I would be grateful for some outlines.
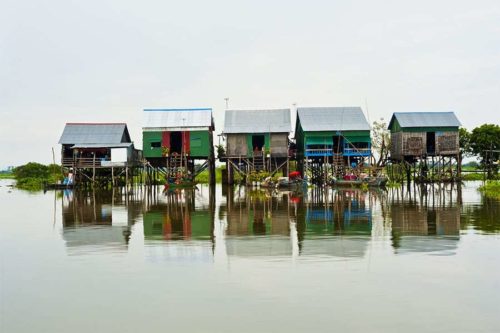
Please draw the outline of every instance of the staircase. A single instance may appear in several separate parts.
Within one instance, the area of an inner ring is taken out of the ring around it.
[[[258,171],[265,170],[265,164],[263,152],[254,152],[253,155],[253,167],[255,171]]]
[[[343,154],[334,154],[333,159],[333,172],[336,178],[342,178],[345,174],[345,166],[344,161]]]
[[[184,164],[181,155],[171,155],[168,160],[167,167],[167,174],[172,177],[175,177],[178,171],[178,170],[181,166],[185,166],[185,162]]]

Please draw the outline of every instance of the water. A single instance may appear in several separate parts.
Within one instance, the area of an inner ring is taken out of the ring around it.
[[[500,202],[483,198],[477,190],[478,183],[470,183],[458,190],[449,186],[428,191],[427,196],[416,190],[409,193],[398,190],[361,192],[350,190],[306,194],[274,193],[217,187],[213,194],[208,187],[200,187],[196,192],[182,191],[168,194],[139,192],[127,197],[121,192],[80,194],[69,192],[28,193],[7,187],[9,180],[0,183],[0,332],[140,332],[153,331],[212,332],[332,332],[492,332],[500,330],[498,311],[500,300]]]

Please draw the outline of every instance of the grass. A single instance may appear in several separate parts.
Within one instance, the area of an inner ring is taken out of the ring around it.
[[[13,179],[15,178],[13,173],[0,173],[0,179]]]
[[[496,180],[491,180],[493,181],[488,181],[483,185],[479,187],[479,190],[486,196],[492,198],[499,199],[500,201],[500,181]]]
[[[198,175],[195,179],[198,183],[209,183],[209,171],[210,170],[206,169]],[[226,169],[223,167],[216,167],[216,183],[221,183],[222,181],[222,169]]]
[[[462,176],[462,180],[467,181],[476,181],[483,180],[484,178],[484,174],[482,173],[463,173]]]

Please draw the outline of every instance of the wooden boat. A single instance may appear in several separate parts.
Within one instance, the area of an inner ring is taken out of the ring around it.
[[[73,189],[75,186],[75,184],[67,184],[57,183],[51,184],[45,183],[43,189],[44,187],[44,191],[51,190],[58,190]]]
[[[265,188],[281,189],[285,190],[286,189],[300,189],[305,183],[305,181],[299,178],[293,179],[289,179],[289,177],[280,177],[277,181],[273,181],[269,178],[264,181],[260,184],[260,187]]]

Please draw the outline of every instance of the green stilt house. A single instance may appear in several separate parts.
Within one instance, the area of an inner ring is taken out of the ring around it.
[[[303,170],[303,163],[310,164],[321,164],[333,165],[337,168],[334,170],[335,176],[342,176],[345,166],[362,165],[371,155],[371,148],[370,127],[360,107],[299,107],[297,110],[297,117],[295,135],[297,150],[297,158]]]
[[[210,182],[215,184],[215,161],[213,143],[214,122],[211,108],[192,108],[190,109],[144,109],[143,134],[143,155],[149,166],[167,174],[175,174],[181,170],[188,170],[191,175],[195,176],[208,167],[210,174]],[[194,165],[196,160],[204,161],[195,171]]]

